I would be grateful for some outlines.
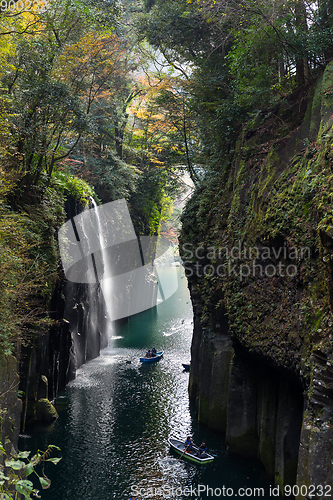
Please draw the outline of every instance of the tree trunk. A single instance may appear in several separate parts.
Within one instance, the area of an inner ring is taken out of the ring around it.
[[[307,31],[307,17],[305,5],[303,0],[297,0],[295,6],[295,22],[297,34],[300,36],[305,35]],[[308,83],[310,73],[307,56],[303,58],[300,53],[299,56],[296,55],[296,70],[298,81],[300,86],[303,86]]]
[[[278,75],[279,81],[281,84],[281,82],[285,76],[286,75],[286,71],[283,58],[282,57],[278,59]]]
[[[118,119],[116,119],[115,124],[115,143],[117,156],[121,159],[122,159],[123,153],[123,139],[126,122],[121,124],[120,125]]]

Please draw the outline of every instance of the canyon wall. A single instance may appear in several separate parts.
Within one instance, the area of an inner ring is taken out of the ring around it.
[[[333,280],[333,62],[314,84],[278,101],[274,107],[258,112],[244,126],[235,148],[232,162],[211,173],[197,187],[183,214],[180,250],[188,279],[195,316],[189,388],[191,398],[195,403],[199,421],[225,434],[228,450],[233,453],[259,458],[281,488],[286,484],[315,485],[332,484],[333,474],[333,319],[332,314]]]
[[[22,404],[18,397],[19,378],[17,372],[17,361],[15,357],[11,355],[0,355],[0,392],[1,396],[0,401],[0,440],[7,454],[17,451],[17,445],[19,433],[21,412]],[[0,454],[0,464],[3,463],[3,459],[4,455]]]
[[[47,309],[52,324],[21,347],[19,372],[23,406],[21,422],[21,429],[41,418],[52,419],[52,412],[49,416],[42,414],[38,414],[38,401],[45,399],[53,400],[69,381],[75,378],[76,370],[87,361],[98,356],[101,349],[108,345],[108,328],[109,324],[108,315],[102,291],[99,284],[78,284],[67,281],[64,275],[60,261],[57,266],[57,276],[54,286],[54,291]],[[65,211],[68,220],[83,211],[83,206],[72,198],[66,198]]]

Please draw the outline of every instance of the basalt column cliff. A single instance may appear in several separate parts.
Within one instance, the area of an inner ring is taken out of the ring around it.
[[[333,63],[329,63],[321,77],[311,87],[299,89],[271,109],[265,109],[244,125],[236,146],[232,167],[222,175],[211,177],[196,189],[184,212],[180,248],[188,279],[195,316],[189,389],[191,398],[195,403],[199,420],[212,428],[225,433],[229,452],[260,458],[268,472],[274,476],[276,485],[330,485],[333,478],[333,224],[332,198],[333,190]]]

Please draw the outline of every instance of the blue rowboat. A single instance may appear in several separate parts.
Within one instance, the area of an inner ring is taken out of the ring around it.
[[[186,451],[184,441],[181,441],[175,438],[168,438],[168,442],[171,448],[176,454],[180,455],[179,459],[182,458],[187,460],[193,463],[203,465],[210,463],[214,461],[214,457],[206,452],[200,453],[199,448],[194,444],[191,452]]]
[[[150,363],[155,362],[161,359],[163,355],[163,351],[161,351],[156,353],[156,356],[150,357],[142,357],[140,358],[140,362],[145,363]]]

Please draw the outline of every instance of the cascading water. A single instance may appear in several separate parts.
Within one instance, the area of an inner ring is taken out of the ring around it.
[[[71,333],[72,342],[71,363],[72,367],[70,368],[72,373],[88,360],[92,359],[98,356],[102,348],[107,347],[109,338],[112,331],[112,324],[110,320],[99,280],[95,279],[93,266],[85,266],[86,280],[83,282],[67,281],[65,289],[65,294],[66,302],[64,314],[64,318],[69,322],[69,329]],[[91,199],[91,203],[94,209],[87,209],[80,215],[80,234],[82,235],[86,245],[90,245],[92,229],[101,244],[103,236],[103,233],[99,217],[95,200]],[[100,267],[107,269],[109,264],[102,250],[100,258]],[[85,217],[88,210],[91,213],[89,217]],[[90,216],[94,212],[94,217]],[[103,248],[102,244],[99,245]]]
[[[162,259],[159,264],[163,268],[168,265],[170,278],[175,272],[166,256],[169,243],[160,245],[156,237],[144,236],[137,238],[126,202],[123,198],[98,207],[96,203],[91,197],[92,207],[67,221],[59,231],[59,243],[62,262],[67,279],[71,282],[68,298],[69,303],[64,316],[70,322],[75,354],[75,369],[86,361],[98,356],[101,347],[105,347],[112,333],[111,322],[134,315],[156,306],[158,297],[165,300],[177,290],[177,279],[174,279],[171,288],[162,278],[158,269],[158,255]],[[86,300],[77,299],[79,293],[87,296]]]
[[[112,275],[112,265],[110,260],[106,251],[107,243],[105,240],[105,233],[103,230],[102,223],[98,209],[97,211],[98,206],[94,198],[90,197],[90,199],[94,209],[94,213],[96,220],[97,235],[100,243],[102,262],[103,273],[102,280],[104,275],[108,277]],[[107,307],[108,314],[112,319],[113,291],[112,280],[108,280],[107,284],[103,285],[103,292],[102,294]],[[110,318],[106,325],[106,334],[108,340],[112,337],[113,326]]]

